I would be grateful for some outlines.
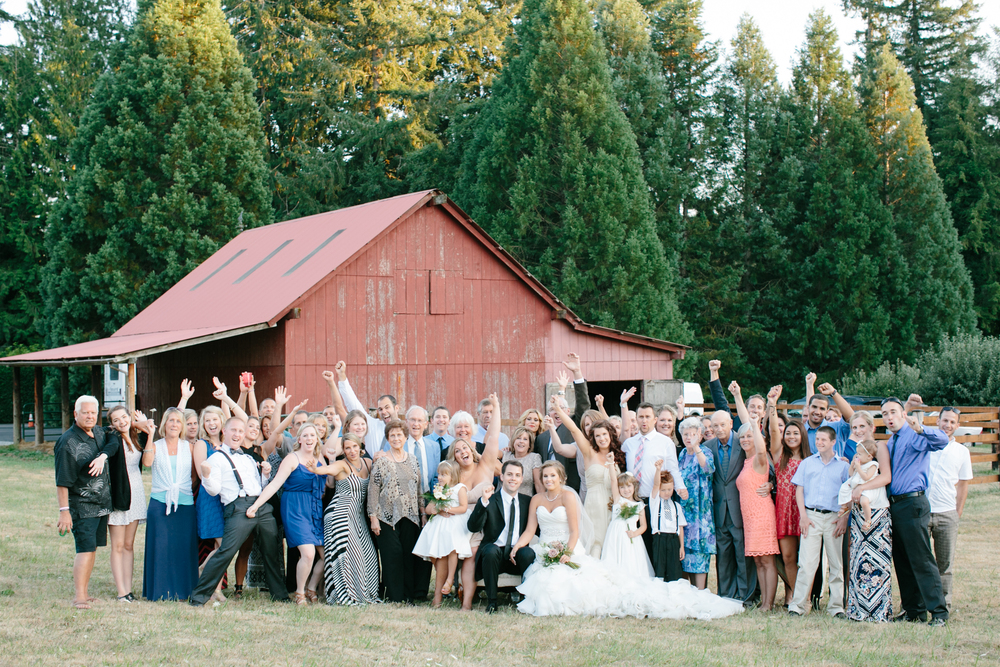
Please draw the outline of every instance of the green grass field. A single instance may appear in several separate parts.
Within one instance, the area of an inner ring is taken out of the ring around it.
[[[73,537],[58,537],[52,456],[0,449],[0,664],[19,665],[188,665],[339,665],[343,664],[458,665],[991,665],[1000,664],[1000,577],[1000,489],[997,484],[973,486],[960,532],[952,619],[946,630],[911,624],[861,625],[816,614],[799,619],[757,611],[715,622],[525,617],[511,608],[493,616],[460,613],[457,609],[384,605],[361,608],[279,605],[250,593],[240,601],[195,610],[184,603],[116,603],[106,549],[99,550],[90,593],[102,599],[90,612],[71,608]],[[136,595],[141,593],[143,529],[136,543]]]

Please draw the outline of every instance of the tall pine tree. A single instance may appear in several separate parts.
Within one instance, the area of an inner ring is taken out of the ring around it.
[[[887,43],[873,59],[874,67],[863,79],[861,89],[866,120],[879,160],[879,198],[892,214],[894,231],[901,244],[900,250],[907,274],[903,300],[892,314],[892,331],[900,350],[900,358],[910,362],[918,350],[935,343],[944,335],[975,329],[971,279],[962,258],[959,242],[940,180],[935,170],[920,111],[917,107],[912,82]]]
[[[272,215],[266,181],[260,116],[253,98],[254,82],[239,53],[217,0],[142,0],[137,21],[119,64],[100,80],[79,129],[72,151],[75,173],[67,194],[50,216],[45,240],[50,259],[42,275],[48,343],[55,346],[110,334],[213,253],[240,230],[269,223]]]
[[[583,0],[528,0],[524,5],[513,46],[507,50],[514,55],[494,86],[493,94],[480,117],[476,136],[465,157],[463,181],[457,195],[460,203],[504,246],[583,318],[593,323],[684,342],[687,332],[676,302],[674,278],[655,230],[653,211],[634,135],[615,98],[605,50]]]
[[[117,0],[34,0],[16,23],[17,43],[0,47],[0,347],[41,343],[34,321],[41,315],[40,270],[46,259],[44,247],[44,226],[53,202],[62,198],[70,173],[69,148],[97,78],[108,69],[111,55],[122,39],[131,13],[128,2]]]

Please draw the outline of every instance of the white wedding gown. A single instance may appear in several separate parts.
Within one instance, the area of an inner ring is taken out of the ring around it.
[[[683,580],[666,583],[659,579],[625,574],[616,567],[587,555],[585,546],[578,541],[571,559],[580,569],[574,569],[562,564],[545,567],[542,560],[543,544],[559,541],[565,544],[571,536],[565,508],[560,506],[551,512],[544,506],[538,506],[537,515],[540,532],[539,544],[534,547],[538,558],[526,572],[522,584],[516,588],[525,597],[518,605],[518,611],[537,616],[562,615],[588,615],[595,616],[684,619],[689,618],[706,620],[733,615],[744,611],[741,602],[717,596],[706,590],[700,590]]]

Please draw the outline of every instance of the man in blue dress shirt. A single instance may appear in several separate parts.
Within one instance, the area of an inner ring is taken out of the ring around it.
[[[949,615],[934,554],[931,548],[929,527],[930,505],[925,493],[928,486],[929,452],[945,449],[950,439],[939,429],[922,426],[915,418],[907,417],[908,410],[924,404],[917,394],[911,394],[905,404],[895,396],[882,400],[882,417],[888,430],[893,434],[888,443],[892,477],[889,487],[890,513],[892,521],[892,545],[893,559],[899,585],[903,612],[893,620],[916,622],[925,621],[928,610],[932,616],[929,625],[934,627],[945,626]],[[857,486],[854,493],[855,501],[871,483]]]

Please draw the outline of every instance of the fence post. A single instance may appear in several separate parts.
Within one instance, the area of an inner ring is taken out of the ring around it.
[[[61,427],[63,431],[68,430],[72,423],[72,415],[69,397],[69,389],[68,366],[64,366],[60,368],[60,383],[61,405]]]

